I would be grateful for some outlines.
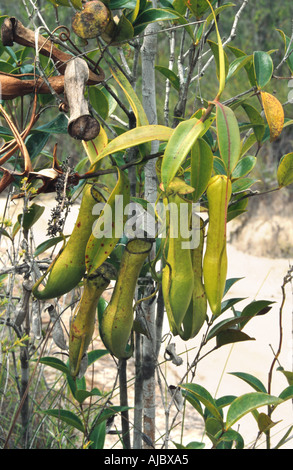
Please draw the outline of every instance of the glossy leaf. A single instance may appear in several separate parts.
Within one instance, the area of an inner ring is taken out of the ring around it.
[[[83,433],[85,432],[84,426],[82,422],[79,417],[72,412],[68,410],[58,409],[49,409],[44,411],[45,414],[55,418],[66,423],[67,424],[75,428]]]
[[[236,6],[235,5],[235,4],[231,2],[229,2],[222,5],[214,10],[215,15],[218,16],[224,10],[228,8]],[[208,15],[206,19],[206,27],[211,23],[214,18],[214,17],[213,13],[212,13]]]
[[[226,82],[230,79],[237,73],[238,73],[241,68],[246,66],[251,60],[252,62],[252,56],[243,55],[243,56],[237,58],[233,61],[230,64],[228,69],[226,78]]]
[[[253,57],[250,58],[252,59],[248,61],[244,66],[246,72],[251,86],[256,86],[256,82],[253,64]],[[247,54],[238,48],[235,47],[228,44],[227,47],[234,55],[237,58],[243,57],[247,56]]]
[[[106,436],[106,419],[99,424],[94,426],[94,427],[90,433],[89,438],[90,444],[89,448],[92,449],[103,449],[104,447],[105,440]]]
[[[47,240],[38,245],[34,253],[34,257],[36,257],[47,250],[53,246],[55,246],[59,243],[64,241],[64,237],[62,236],[56,236],[58,237],[54,237]]]
[[[284,111],[282,105],[278,99],[274,96],[266,92],[261,92],[261,97],[264,110],[267,121],[270,131],[270,140],[271,142],[277,139],[281,133],[283,129],[284,123]]]
[[[240,157],[240,152],[241,148],[240,141],[240,134],[237,120],[235,115],[232,109],[216,101],[217,110],[216,111],[216,120],[218,137],[218,141],[220,153],[222,159],[224,163],[227,170],[227,174],[230,175],[234,169],[237,164]]]
[[[140,13],[133,24],[134,30],[135,35],[139,34],[149,23],[160,21],[173,20],[177,20],[177,15],[175,10],[173,12],[158,8],[149,8]]]
[[[207,124],[202,122],[196,118],[192,118],[182,122],[176,127],[167,144],[163,158],[161,169],[161,178],[164,190],[166,190],[178,171],[192,147],[195,143],[197,139],[203,135],[207,129]]]
[[[256,138],[259,143],[261,142],[265,132],[265,123],[261,115],[256,108],[255,108],[251,105],[247,103],[242,103],[242,107],[246,113],[252,125]]]
[[[65,363],[61,360],[55,357],[45,356],[47,357],[43,357],[40,359],[40,363],[47,365],[53,368],[66,374],[68,374],[70,373],[69,369]]]
[[[209,145],[202,139],[198,139],[191,149],[191,162],[190,183],[191,187],[195,189],[194,193],[192,195],[194,201],[197,201],[206,189],[206,188],[211,176],[213,168],[213,154],[211,149]]]
[[[253,301],[245,307],[241,313],[241,317],[245,320],[242,324],[241,322],[242,328],[243,328],[247,322],[255,316],[257,315],[261,315],[265,314],[269,311],[270,311],[274,302],[266,300],[255,300],[257,301]]]
[[[229,374],[233,375],[241,379],[251,386],[252,388],[258,392],[268,393],[267,392],[266,388],[263,384],[258,378],[250,374],[241,372],[230,372]]]
[[[235,193],[242,191],[242,192],[247,190],[248,189],[254,184],[260,181],[254,178],[242,177],[244,178],[239,178],[236,180],[232,182],[232,192]]]
[[[283,156],[280,161],[277,172],[277,180],[280,187],[288,186],[289,185],[293,183],[293,153],[289,153],[289,154]]]
[[[211,5],[209,4],[211,3],[206,0],[184,0],[184,2],[187,8],[189,8],[193,15],[198,19],[199,19],[209,10]],[[215,2],[216,1],[211,2],[214,4]]]
[[[179,449],[193,449],[191,450],[200,449],[204,449],[205,445],[205,443],[200,442],[192,441],[185,446],[179,443],[173,442],[176,448]]]
[[[96,350],[92,350],[88,352],[88,366],[90,365],[99,359],[108,354],[109,354],[108,350],[104,349],[98,349]],[[101,298],[102,300],[102,297]]]
[[[256,392],[251,392],[243,395],[235,399],[230,406],[227,413],[226,425],[226,429],[230,428],[238,421],[244,416],[248,413],[253,411],[259,408],[259,407],[272,405],[276,406],[280,404],[283,400],[277,397],[270,395],[266,393]]]
[[[238,449],[244,449],[244,442],[243,438],[240,433],[232,429],[229,429],[229,430],[219,435],[218,442],[215,449],[224,448],[225,450],[226,446],[225,445],[222,447],[221,444],[230,443],[229,449],[231,448],[233,444],[235,444],[235,448]]]
[[[94,165],[102,159],[111,154],[132,147],[137,146],[146,142],[150,142],[154,140],[166,141],[170,138],[174,131],[175,130],[165,126],[159,125],[149,125],[137,127],[118,136],[109,143],[106,147],[99,155],[94,163]]]
[[[220,80],[220,58],[221,50],[218,44],[211,40],[206,41],[209,45],[213,54],[215,60],[216,68],[216,72],[218,80]],[[225,81],[228,74],[229,68],[229,63],[228,58],[225,52],[226,51],[223,51],[224,61],[224,71]]]
[[[288,400],[293,398],[293,385],[291,385],[289,386],[283,390],[279,396],[283,401]]]
[[[174,87],[178,92],[180,88],[180,84],[178,76],[176,75],[174,71],[171,70],[166,67],[165,67],[157,65],[156,64],[155,69],[158,71],[167,79],[168,79],[173,87]]]
[[[119,43],[128,40],[132,39],[135,34],[134,29],[132,24],[129,20],[124,14],[122,14],[117,25],[115,30],[115,34],[113,38],[113,43]]]
[[[145,111],[137,95],[129,82],[121,71],[111,62],[111,72],[114,78],[123,91],[135,115],[136,119],[136,123],[137,127],[140,126],[144,126],[149,124]]]
[[[97,113],[105,120],[107,119],[109,112],[109,106],[108,101],[106,97],[100,89],[100,88],[96,86],[93,86],[89,87],[89,100],[92,106]]]
[[[256,81],[258,88],[262,89],[267,84],[268,84],[271,79],[273,71],[273,62],[271,57],[268,53],[261,51],[255,51],[253,55],[254,70],[255,74]]]
[[[184,389],[188,391],[207,408],[211,415],[215,417],[218,421],[222,422],[222,416],[213,398],[207,390],[202,386],[197,384],[191,383],[189,384],[184,384],[180,386]]]
[[[237,330],[233,328],[229,329],[229,328],[223,331],[222,331],[217,335],[216,340],[216,347],[218,348],[228,344],[239,342],[241,342],[251,340],[255,340],[255,338],[253,338],[248,335],[242,331],[241,330]]]
[[[39,219],[43,213],[45,209],[45,207],[34,203],[32,203],[24,214],[19,214],[17,220],[18,218],[18,222],[25,230],[29,230]]]
[[[245,176],[252,171],[256,164],[257,159],[253,156],[249,156],[247,155],[240,159],[237,164],[232,173],[232,178],[240,178]]]

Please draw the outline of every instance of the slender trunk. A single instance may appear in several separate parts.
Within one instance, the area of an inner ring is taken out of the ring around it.
[[[144,444],[144,448],[150,448],[155,442],[155,388],[156,346],[156,333],[155,324],[156,302],[156,298],[152,298],[143,302],[142,309],[146,320],[149,337],[143,336],[143,361],[142,371],[143,381],[143,419],[144,433],[147,438]],[[155,62],[157,51],[157,24],[150,24],[146,29],[146,35],[142,47],[142,89],[143,105],[150,124],[157,124],[156,96],[155,75]],[[156,201],[157,195],[156,160],[150,160],[145,167],[145,199],[152,204]],[[145,298],[155,291],[154,281],[150,280],[149,286],[145,289]],[[152,142],[152,153],[158,152],[158,142]],[[154,257],[154,245],[152,253]]]

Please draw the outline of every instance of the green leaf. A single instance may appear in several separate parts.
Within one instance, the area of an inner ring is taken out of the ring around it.
[[[280,160],[277,172],[277,182],[278,180],[279,187],[284,187],[289,185],[293,183],[293,153],[289,153],[289,154],[284,155]]]
[[[164,77],[168,79],[173,87],[178,91],[180,90],[180,85],[179,78],[175,73],[175,72],[167,68],[162,66],[156,65],[155,68],[155,70],[159,71]]]
[[[91,442],[89,448],[92,449],[103,449],[104,447],[105,440],[106,434],[106,421],[104,420],[99,424],[94,427],[89,436],[89,441]]]
[[[96,388],[95,388],[90,391],[89,391],[82,389],[76,389],[74,396],[77,401],[81,404],[89,397],[92,396],[101,396],[101,392]]]
[[[244,278],[230,278],[226,280],[224,293],[223,295],[224,297],[227,293],[235,283]]]
[[[250,83],[252,87],[256,86],[256,81],[255,77],[253,64],[253,60],[249,60],[244,66],[246,72]],[[233,53],[236,58],[247,56],[243,51],[233,46],[229,45],[227,45],[227,48]]]
[[[109,354],[108,350],[104,349],[99,349],[97,350],[92,350],[89,352],[88,353],[88,366],[90,365],[99,359],[108,354]]]
[[[173,20],[177,19],[177,16],[176,11],[172,12],[170,10],[168,11],[164,9],[159,9],[149,8],[138,15],[138,16],[133,24],[134,30],[134,35],[138,34],[142,31],[142,27],[146,27],[149,23],[160,21],[169,20]]]
[[[242,324],[241,322],[242,328],[255,316],[265,314],[272,309],[271,305],[275,302],[264,300],[258,300],[252,302],[245,307],[241,313],[241,317],[245,320]]]
[[[246,113],[252,125],[256,138],[259,143],[261,142],[264,136],[265,130],[265,124],[264,120],[258,110],[251,105],[247,103],[242,103],[242,107]]]
[[[130,410],[131,408],[127,406],[109,406],[103,410],[102,413],[99,414],[95,421],[95,424],[98,425],[103,422],[105,421],[114,415],[115,415],[124,411]]]
[[[51,238],[45,241],[38,245],[34,253],[34,257],[36,257],[47,250],[53,246],[57,245],[60,242],[64,241],[64,239],[62,236],[58,236],[58,237]]]
[[[260,407],[272,405],[275,406],[279,405],[283,400],[278,397],[273,396],[266,393],[256,392],[251,392],[243,395],[235,399],[230,406],[227,413],[226,426],[227,430],[233,426],[238,420],[248,413],[253,411]]]
[[[197,384],[191,383],[187,384],[184,384],[179,386],[188,391],[207,408],[211,415],[215,417],[218,421],[222,423],[223,422],[221,413],[216,405],[216,404],[213,398],[207,390],[202,386]]]
[[[190,184],[195,190],[192,195],[194,202],[198,200],[205,190],[210,179],[212,173],[213,165],[213,153],[209,145],[202,139],[198,139],[192,147],[191,150],[191,171]]]
[[[293,398],[293,385],[291,385],[286,388],[280,393],[279,398],[280,398],[284,401],[288,400]]]
[[[226,84],[229,79],[230,79],[244,67],[249,63],[252,61],[252,55],[244,55],[242,56],[237,58],[232,61],[228,68],[228,70],[226,74]]]
[[[100,153],[95,162],[94,165],[102,159],[111,154],[132,147],[137,146],[146,142],[150,142],[154,140],[160,140],[164,141],[168,140],[174,131],[174,130],[168,127],[160,125],[148,125],[134,128],[118,136],[109,143],[104,150]]]
[[[200,442],[193,441],[189,443],[185,446],[183,444],[177,443],[173,441],[173,443],[177,449],[193,449],[191,450],[200,449],[204,449],[205,445],[204,443]]]
[[[47,365],[66,374],[70,374],[68,373],[70,372],[66,364],[61,360],[57,358],[48,356],[49,357],[43,357],[40,359],[40,363]]]
[[[230,372],[229,374],[233,375],[241,379],[247,383],[258,392],[268,393],[267,392],[266,388],[263,384],[259,379],[252,375],[247,373],[237,372]]]
[[[25,230],[28,230],[34,225],[44,212],[45,208],[44,206],[40,206],[37,204],[33,203],[24,214],[19,214],[18,217],[18,221],[20,225],[22,225]]]
[[[261,51],[255,51],[253,54],[253,60],[255,76],[258,88],[263,88],[271,79],[274,65],[271,57],[268,53]]]
[[[193,15],[198,19],[200,19],[210,8],[210,3],[206,0],[184,0],[185,5],[189,8]],[[211,3],[215,3],[214,1]]]
[[[250,340],[255,340],[255,338],[252,338],[245,333],[240,330],[232,329],[228,328],[218,334],[216,338],[216,347],[218,348],[228,344]]]
[[[225,78],[225,81],[228,74],[229,68],[229,63],[228,58],[225,52],[226,51],[221,51],[221,47],[215,42],[211,40],[206,41],[209,45],[213,54],[215,60],[216,68],[216,72],[218,80],[220,80],[221,66],[222,65],[220,61],[221,60],[223,60],[224,80]],[[221,55],[222,52],[223,58]]]
[[[216,119],[218,139],[219,148],[221,157],[227,169],[228,176],[230,176],[236,165],[240,157],[241,144],[240,141],[240,134],[237,120],[234,113],[232,109],[218,102],[216,102],[217,109],[216,114]]]
[[[217,442],[218,442],[216,449],[221,448],[222,448],[221,444],[226,443],[231,443],[231,446],[235,441],[235,448],[238,449],[244,449],[244,442],[243,438],[240,433],[234,430],[230,429],[229,430],[220,435],[220,437]]]
[[[257,160],[255,156],[246,156],[242,157],[238,162],[232,173],[232,178],[240,178],[245,176],[252,171],[252,170],[256,164]]]
[[[245,177],[243,178],[239,178],[236,180],[232,182],[232,191],[233,193],[237,193],[241,191],[245,191],[251,187],[251,186],[259,181],[258,179]]]
[[[225,311],[229,309],[237,303],[245,299],[246,298],[230,298],[232,299],[225,300],[222,302],[221,307],[221,314],[225,312]]]
[[[28,136],[28,137],[25,142],[28,151],[30,156],[31,160],[34,160],[41,152],[47,143],[50,137],[50,134],[45,132],[35,131],[35,132]]]
[[[8,237],[12,242],[13,240],[13,239],[9,234],[4,228],[0,228],[0,236],[4,236]]]
[[[109,106],[108,101],[104,93],[96,86],[93,86],[89,87],[89,99],[91,104],[97,113],[105,120],[108,118],[109,110]]]
[[[226,330],[230,330],[232,326],[233,327],[240,325],[242,321],[244,320],[238,317],[234,317],[230,318],[227,318],[219,322],[211,328],[211,329],[207,337],[208,341],[214,337],[219,335]],[[239,327],[238,330],[234,330],[239,332]]]
[[[134,30],[133,26],[129,20],[124,14],[122,14],[117,25],[115,30],[115,34],[113,38],[113,42],[115,43],[119,43],[128,40],[132,39],[135,33]]]
[[[39,131],[46,132],[50,134],[67,134],[68,132],[67,130],[68,122],[64,114],[60,113],[56,118],[49,122],[31,131],[31,133],[37,132]]]
[[[44,411],[45,414],[53,417],[58,419],[75,428],[83,433],[85,433],[84,425],[83,424],[79,417],[77,416],[72,412],[68,410],[53,409],[49,409]]]
[[[203,135],[207,129],[204,123],[194,117],[190,119],[182,122],[176,127],[169,140],[166,147],[162,162],[161,171],[161,178],[164,190],[166,190],[176,174],[197,139]]]

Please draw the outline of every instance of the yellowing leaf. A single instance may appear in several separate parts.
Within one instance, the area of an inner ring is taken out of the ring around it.
[[[82,141],[83,146],[86,152],[91,164],[93,164],[97,159],[100,153],[104,150],[108,143],[108,138],[106,132],[101,126],[99,134],[94,140],[88,141]]]
[[[290,154],[285,155],[281,158],[277,172],[277,178],[279,186],[282,187],[287,186],[293,183],[293,153],[288,153]]]
[[[270,142],[276,140],[281,133],[283,129],[284,123],[284,111],[282,106],[279,100],[274,96],[266,92],[261,92],[261,97],[265,114],[270,131]]]

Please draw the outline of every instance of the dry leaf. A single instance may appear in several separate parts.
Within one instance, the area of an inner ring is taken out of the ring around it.
[[[282,106],[279,100],[274,96],[266,92],[261,92],[261,96],[264,110],[267,121],[270,131],[270,140],[271,142],[277,139],[281,133],[283,129],[284,123],[284,111]]]

